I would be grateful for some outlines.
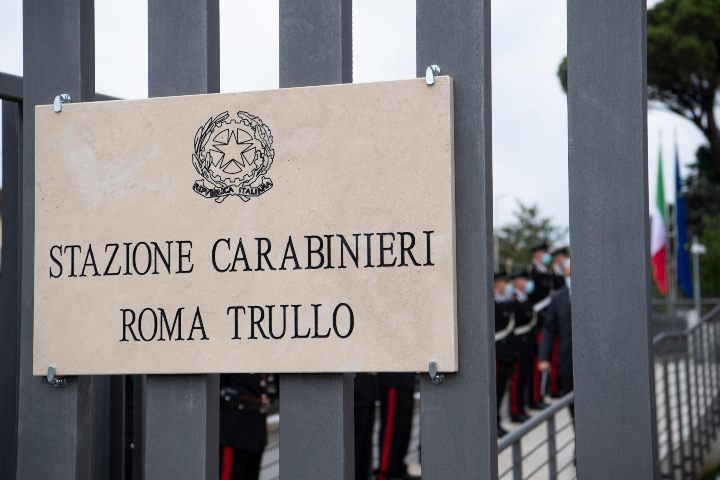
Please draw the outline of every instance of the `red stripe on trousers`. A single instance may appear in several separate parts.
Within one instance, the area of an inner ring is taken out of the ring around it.
[[[386,416],[385,428],[381,455],[380,470],[378,477],[378,480],[384,480],[388,467],[394,419],[396,398],[396,389],[391,387],[388,391],[388,402]]]
[[[231,480],[232,466],[232,448],[228,446],[224,446],[222,452],[222,459],[220,480]]]

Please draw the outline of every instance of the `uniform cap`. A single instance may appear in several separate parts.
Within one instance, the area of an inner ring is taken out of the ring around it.
[[[532,247],[531,249],[531,253],[535,253],[535,252],[543,250],[546,251],[549,249],[548,244],[545,242],[543,242]]]
[[[514,280],[518,278],[524,278],[528,279],[529,275],[527,271],[525,270],[521,270],[514,272],[510,277],[511,280]]]
[[[494,272],[494,281],[504,280],[508,280],[508,276],[507,272],[504,271]]]

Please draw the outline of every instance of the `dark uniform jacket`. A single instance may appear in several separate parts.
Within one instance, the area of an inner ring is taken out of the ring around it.
[[[514,314],[515,324],[513,332],[514,340],[513,340],[516,353],[521,354],[528,348],[534,345],[535,340],[536,324],[537,320],[533,312],[533,307],[527,296],[522,292],[516,290],[514,296],[516,301],[512,302]]]
[[[548,309],[546,320],[543,330],[542,340],[540,348],[539,358],[544,361],[549,361],[551,354],[553,341],[555,337],[559,338],[558,363],[557,370],[558,376],[571,377],[573,373],[572,354],[572,336],[570,292],[568,288],[564,287],[555,293]]]
[[[393,388],[413,392],[416,386],[416,373],[411,373],[386,372],[378,374],[379,387],[384,388]]]
[[[530,277],[533,281],[535,286],[534,291],[529,295],[529,299],[532,304],[535,304],[541,301],[547,297],[552,293],[554,284],[553,275],[543,264],[533,263],[529,268]]]
[[[378,375],[367,373],[357,373],[355,376],[354,392],[355,408],[374,408],[376,400],[379,398],[379,392]]]
[[[557,291],[566,285],[564,275],[563,269],[557,265],[553,265],[552,268],[553,290]]]
[[[554,275],[543,265],[539,263],[534,263],[529,267],[530,277],[533,281],[535,285],[534,291],[529,296],[530,303],[538,310],[537,315],[538,328],[542,329],[545,319],[547,307],[539,308],[541,303],[548,300],[554,289]]]
[[[496,357],[499,362],[508,362],[512,361],[513,355],[513,332],[515,324],[514,309],[514,303],[506,300],[496,295],[495,302],[495,327]]]
[[[221,386],[220,427],[220,443],[224,446],[230,446],[237,449],[257,453],[262,452],[267,443],[266,416],[268,404],[266,379],[264,374],[221,374],[220,379]]]

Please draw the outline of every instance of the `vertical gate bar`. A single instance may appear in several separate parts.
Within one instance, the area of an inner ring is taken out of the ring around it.
[[[670,478],[675,478],[675,470],[674,451],[673,440],[672,417],[671,398],[668,367],[668,362],[667,355],[663,355],[662,364],[662,374],[664,385],[664,396],[665,406],[664,410],[667,435],[667,448],[668,470]]]
[[[720,356],[720,349],[718,346],[718,327],[716,322],[713,318],[708,324],[712,331],[711,340],[711,344],[713,348],[712,368],[714,379],[714,385],[715,385],[713,401],[716,422],[720,423],[720,374],[718,371],[718,363]]]
[[[63,389],[52,388],[44,377],[32,377],[34,294],[34,247],[35,119],[34,110],[36,105],[52,103],[55,96],[61,93],[69,93],[74,101],[90,100],[94,99],[94,6],[92,0],[70,0],[62,2],[47,0],[24,0],[23,5],[23,161],[21,168],[20,197],[21,204],[20,289],[21,314],[20,337],[17,454],[17,479],[89,479],[92,473],[92,377],[69,378]]]
[[[704,457],[704,451],[707,439],[707,425],[704,419],[702,408],[703,406],[701,388],[701,377],[698,363],[699,364],[701,360],[701,355],[699,347],[698,329],[694,329],[691,334],[693,341],[693,353],[692,357],[693,365],[694,387],[694,394],[696,409],[696,413],[698,420],[698,430],[699,460],[701,464]]]
[[[713,439],[717,438],[717,429],[718,423],[717,406],[715,401],[717,388],[715,372],[715,363],[716,349],[713,341],[714,333],[712,322],[708,321],[705,325],[707,330],[707,339],[708,349],[707,364],[709,379],[709,414],[712,421]]]
[[[573,254],[573,336],[578,478],[656,478],[658,472],[655,413],[654,374],[650,328],[649,237],[647,148],[646,0],[568,0],[568,90],[570,237]]]
[[[665,444],[662,442],[666,437],[666,425],[664,422],[665,417],[664,412],[665,407],[664,400],[664,391],[666,387],[665,382],[661,383],[659,378],[655,387],[656,389],[655,393],[658,404],[656,408],[658,421],[658,424],[656,428],[656,437],[658,448],[658,454]],[[661,463],[659,467],[661,477],[665,476],[663,469],[663,463]],[[662,386],[663,392],[660,392],[660,386]]]
[[[147,375],[144,395],[143,472],[146,479],[172,478],[180,480],[217,479],[219,472],[219,375]],[[148,0],[148,92],[151,97],[219,92],[219,0]]]
[[[280,479],[285,480],[315,478],[346,480],[354,479],[354,415],[353,410],[354,374],[319,374],[305,375],[289,374],[281,376],[280,413],[281,419],[280,442]],[[352,82],[352,0],[280,0],[279,7],[279,87],[293,87]]]
[[[555,480],[557,477],[557,454],[556,423],[555,421],[556,417],[553,413],[548,419],[547,424],[548,452],[548,479]]]
[[[280,431],[280,479],[285,480],[323,478],[343,480],[352,480],[354,476],[353,399],[354,383],[352,374],[289,374],[281,376],[280,413],[281,418]]]
[[[419,75],[424,76],[426,67],[432,64],[440,65],[441,73],[453,76],[454,113],[456,264],[459,372],[447,376],[442,384],[434,385],[426,374],[421,377],[421,433],[423,478],[432,480],[452,478],[463,479],[470,478],[497,479],[497,460],[495,381],[494,306],[492,293],[493,257],[491,116],[490,39],[490,0],[455,0],[449,3],[430,0],[416,0],[416,67]]]
[[[709,338],[710,332],[710,325],[707,323],[703,324],[704,334],[705,362],[707,393],[706,392],[707,414],[710,424],[710,434],[713,441],[717,439],[716,420],[713,401],[714,395],[714,386],[712,364],[713,349],[711,339]]]
[[[681,478],[683,478],[685,474],[684,460],[685,454],[685,445],[686,441],[685,430],[683,422],[684,418],[683,411],[682,392],[681,385],[679,361],[679,354],[674,354],[674,346],[673,349],[673,361],[675,376],[675,398],[677,414],[678,428],[678,464],[681,471]],[[671,344],[676,344],[676,341],[672,341]]]
[[[126,395],[125,402],[132,401],[132,417],[131,422],[125,422],[125,427],[131,429],[131,434],[130,436],[133,446],[130,453],[130,478],[133,480],[144,480],[144,449],[145,436],[143,431],[145,423],[145,389],[147,381],[147,375],[132,375],[125,385],[132,385],[132,395]]]
[[[701,415],[704,423],[705,441],[705,447],[709,449],[710,429],[710,424],[708,423],[706,395],[706,380],[705,353],[704,337],[702,330],[702,324],[696,329],[698,350],[698,360],[696,363],[698,370],[699,380],[699,384],[698,388],[700,405],[702,406]]]
[[[686,397],[688,409],[689,449],[692,478],[695,478],[696,466],[696,447],[695,445],[696,429],[693,423],[693,407],[691,387],[690,364],[690,342],[688,337],[686,335],[684,348],[685,350],[685,357],[684,361],[686,390]]]
[[[125,428],[126,412],[127,405],[125,401],[126,391],[125,387],[126,383],[126,375],[115,375],[110,377],[110,396],[109,447],[110,455],[108,461],[108,473],[105,479],[110,480],[124,480],[128,477],[126,473],[126,455],[125,446],[126,432]],[[96,471],[96,478],[98,478]]]
[[[700,340],[701,377],[702,387],[702,400],[704,408],[703,415],[705,421],[707,438],[706,449],[709,451],[711,444],[709,439],[714,439],[714,435],[713,422],[711,417],[709,399],[708,370],[708,357],[705,330],[705,325],[702,323],[698,329]]]
[[[707,322],[709,331],[709,343],[711,347],[710,369],[711,373],[713,387],[712,392],[712,399],[711,397],[713,416],[716,429],[720,423],[720,403],[717,401],[720,396],[720,379],[718,376],[718,356],[717,333],[717,325],[713,320]]]
[[[22,148],[21,103],[3,100],[1,104],[2,112],[2,172],[3,184],[1,269],[0,280],[0,355],[0,385],[4,386],[0,391],[0,472],[7,474],[9,478],[14,478],[16,461],[18,357],[20,318],[19,288],[20,276],[19,256],[20,252],[20,211],[19,190]]]
[[[523,480],[522,457],[522,451],[521,444],[522,440],[520,437],[517,441],[512,444],[512,453],[513,475],[513,480]]]

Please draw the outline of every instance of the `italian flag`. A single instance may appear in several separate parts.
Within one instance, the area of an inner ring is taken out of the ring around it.
[[[666,247],[666,209],[664,196],[662,154],[662,150],[660,150],[658,160],[658,170],[656,190],[656,200],[652,212],[651,251],[652,258],[651,258],[653,278],[660,294],[665,295],[667,291],[665,269]]]

